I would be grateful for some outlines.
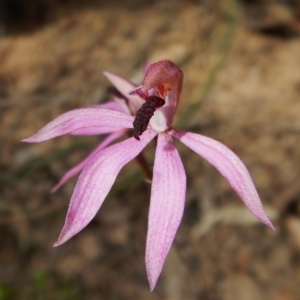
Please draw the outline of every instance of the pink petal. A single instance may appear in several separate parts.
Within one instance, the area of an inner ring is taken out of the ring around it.
[[[105,127],[97,128],[99,127],[85,127],[87,128],[82,128],[78,129],[73,132],[69,133],[72,135],[77,136],[97,135],[99,135],[115,132],[119,130],[119,128]]]
[[[98,152],[103,149],[115,140],[126,133],[128,131],[124,129],[118,131],[111,134],[102,141],[86,158],[67,172],[64,175],[56,185],[52,188],[51,192],[53,193],[56,191],[67,181],[82,170],[89,160]]]
[[[65,223],[57,242],[53,246],[59,246],[68,240],[84,228],[93,218],[99,209],[110,190],[121,168],[127,163],[138,155],[157,133],[152,130],[146,130],[140,140],[139,142],[134,138],[130,138],[122,142],[118,143],[106,148],[94,155],[84,168],[79,178],[73,193],[70,203]]]
[[[136,113],[136,109],[137,111],[145,101],[138,96],[129,94],[134,88],[135,90],[136,85],[124,78],[118,75],[105,71],[104,74],[111,83],[129,100],[130,104],[132,104],[134,110],[133,113],[134,114]]]
[[[183,215],[185,201],[186,183],[186,175],[181,160],[170,135],[167,133],[160,133],[158,136],[158,141],[155,158],[151,194],[146,250],[146,264],[149,283],[151,291],[153,290],[160,274],[166,257],[169,251],[174,238]]]
[[[49,123],[32,136],[28,138],[23,140],[23,142],[35,143],[45,141],[58,136],[73,132],[78,129],[82,128],[99,127],[97,128],[105,127],[109,127],[121,129],[122,128],[132,128],[133,117],[120,112],[107,109],[91,108],[85,108],[79,109],[72,110],[61,115]]]
[[[275,230],[274,226],[269,219],[263,207],[260,199],[250,175],[246,167],[240,159],[229,149],[226,146],[219,142],[210,138],[197,134],[175,130],[173,130],[172,135],[179,139],[183,143],[198,154],[205,158],[210,163],[225,177],[231,186],[241,198],[244,203],[255,217],[272,229]]]
[[[74,136],[81,135],[98,135],[110,133],[114,132],[119,130],[119,128],[104,127],[99,128],[97,127],[88,127],[84,128],[78,129],[73,132],[69,133],[72,135],[76,135]],[[120,99],[116,97],[114,97],[114,101],[110,101],[106,103],[95,105],[92,107],[105,108],[126,113],[126,114],[131,115],[131,113],[128,106],[124,100],[125,99]]]
[[[114,98],[116,102],[121,108],[123,112],[129,115],[134,115],[131,112],[131,107],[128,101],[128,100],[123,99],[115,97],[116,98]]]
[[[110,101],[105,103],[93,105],[92,107],[105,108],[113,110],[122,112],[128,115],[130,115],[131,114],[127,104],[125,100],[114,97],[114,101]],[[119,128],[103,127],[100,128],[96,127],[87,127],[85,128],[81,128],[74,131],[69,134],[74,135],[97,135],[101,134],[110,133],[119,130]]]
[[[78,129],[73,132],[69,133],[72,135],[76,135],[74,136],[81,135],[97,135],[109,133],[120,130],[118,128],[104,127],[99,128],[97,127],[86,127],[84,128]],[[126,114],[130,114],[128,112],[128,107],[127,110],[121,105],[124,100],[123,101],[119,103],[116,98],[113,99],[116,101],[111,101],[104,103],[91,106],[92,107],[97,108],[108,109],[126,113]]]

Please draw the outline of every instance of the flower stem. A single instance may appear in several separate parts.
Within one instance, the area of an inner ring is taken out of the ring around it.
[[[153,174],[151,169],[150,169],[146,159],[142,151],[135,159],[138,164],[142,170],[145,176],[146,181],[152,182],[152,178]],[[132,137],[132,134],[128,133],[126,134],[130,137]]]
[[[147,181],[152,181],[152,172],[148,165],[148,164],[145,157],[143,153],[140,153],[135,159],[144,173]]]

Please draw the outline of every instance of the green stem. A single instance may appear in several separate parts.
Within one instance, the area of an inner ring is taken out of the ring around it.
[[[140,167],[144,173],[146,177],[147,181],[152,181],[152,174],[153,176],[151,169],[150,169],[145,157],[143,153],[141,152],[135,159]]]

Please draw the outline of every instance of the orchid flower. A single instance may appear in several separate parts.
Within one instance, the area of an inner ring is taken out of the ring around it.
[[[114,86],[116,88],[114,100],[103,104],[96,105],[92,106],[103,109],[108,109],[123,112],[130,115],[135,115],[137,111],[144,101],[138,96],[128,94],[137,86],[132,83],[124,78],[115,74],[108,72],[104,72],[104,74],[107,78]],[[124,129],[105,127],[85,127],[74,131],[69,134],[76,135],[92,135],[105,134],[110,133],[87,157],[65,173],[58,183],[53,187],[51,191],[52,193],[58,190],[64,183],[77,174],[82,170],[87,163],[96,153],[109,145],[117,139],[127,133],[129,129]]]
[[[54,246],[58,246],[64,243],[84,228],[93,218],[99,209],[110,190],[121,168],[139,154],[152,139],[157,138],[156,154],[154,162],[146,248],[146,268],[151,291],[153,290],[159,277],[164,263],[181,221],[184,209],[186,193],[186,174],[178,152],[173,141],[174,137],[212,164],[227,180],[253,215],[271,229],[275,230],[264,209],[248,170],[239,158],[223,144],[210,138],[194,133],[178,130],[172,127],[173,118],[178,104],[183,82],[183,73],[175,64],[168,60],[162,60],[149,66],[146,72],[141,86],[134,88],[130,95],[137,95],[145,101],[136,112],[135,116],[116,110],[100,107],[85,108],[70,111],[58,117],[32,136],[24,140],[24,142],[35,143],[45,141],[58,136],[82,130],[92,129],[100,132],[104,128],[110,128],[116,131],[134,127],[134,136],[128,139],[105,148],[93,155],[85,165],[78,180],[71,199],[64,226],[58,239]],[[128,96],[127,89],[124,93]]]

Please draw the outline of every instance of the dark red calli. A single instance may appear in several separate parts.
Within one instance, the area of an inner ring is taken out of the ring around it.
[[[150,96],[145,99],[146,100],[145,102],[140,108],[137,112],[133,123],[134,130],[133,135],[137,140],[140,140],[139,136],[146,130],[150,120],[156,110],[157,109],[161,107],[165,104],[165,101],[161,98],[157,96]]]

